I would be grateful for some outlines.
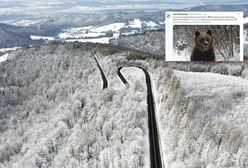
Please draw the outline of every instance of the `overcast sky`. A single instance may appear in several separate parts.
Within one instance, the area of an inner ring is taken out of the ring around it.
[[[189,1],[181,0],[132,0],[126,1],[128,0],[67,0],[0,0],[0,15],[24,14],[37,16],[40,15],[47,15],[73,13],[92,13],[99,12],[116,9],[117,10],[132,10],[136,9],[153,10],[157,9],[158,10],[162,10],[180,8],[185,8],[197,5],[201,5],[207,3],[222,3],[227,4],[245,2],[241,0],[229,0],[229,3],[225,0],[193,0]]]

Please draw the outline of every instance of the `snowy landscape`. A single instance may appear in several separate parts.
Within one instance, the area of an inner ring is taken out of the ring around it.
[[[163,153],[165,167],[171,167],[173,168],[180,167],[248,167],[247,157],[247,134],[245,130],[247,129],[246,112],[247,105],[246,101],[247,95],[247,79],[236,77],[210,73],[185,72],[181,71],[168,72],[168,79],[164,79],[160,76],[154,76],[154,80],[162,79],[161,84],[156,84],[156,99],[158,115],[160,126],[160,131]],[[166,90],[163,86],[167,86]]]
[[[111,55],[102,53],[103,44],[98,46],[83,44],[69,43],[67,44],[50,45],[28,49],[21,49],[10,53],[12,59],[0,65],[0,81],[1,85],[0,104],[1,117],[0,156],[0,167],[100,167],[104,168],[113,167],[150,167],[147,116],[146,91],[145,77],[142,71],[136,68],[123,68],[122,72],[130,86],[125,86],[117,76],[117,67],[123,65],[139,65],[145,67],[151,75],[156,109],[163,164],[166,167],[198,167],[202,165],[206,167],[244,167],[248,166],[247,140],[246,103],[247,94],[248,64],[243,63],[240,68],[236,65],[223,64],[231,76],[217,74],[223,72],[215,70],[219,65],[212,65],[214,73],[204,73],[177,71],[170,68],[162,61],[150,59],[146,60],[127,61],[127,51],[119,51]],[[109,88],[102,91],[102,83],[99,71],[90,52],[93,48],[96,52],[99,60],[109,82]]]
[[[31,36],[31,39],[36,40],[45,39],[43,40],[48,40],[48,41],[57,39],[58,40],[68,42],[73,42],[75,41],[84,42],[101,43],[108,44],[111,38],[112,39],[117,39],[119,36],[124,35],[129,35],[142,33],[145,31],[151,30],[155,30],[163,26],[163,22],[155,23],[152,21],[142,21],[139,19],[134,19],[133,21],[129,21],[126,23],[114,23],[106,25],[100,26],[93,26],[81,27],[66,29],[56,37]]]
[[[216,0],[198,0],[191,2],[187,2],[180,0],[173,2],[164,1],[134,0],[129,1],[103,0],[68,1],[48,0],[31,2],[22,0],[11,1],[3,0],[0,5],[0,168],[147,168],[154,167],[155,159],[154,155],[158,153],[162,165],[157,168],[248,168],[248,162],[248,61],[248,5],[240,0]],[[230,37],[234,41],[222,43],[216,40],[216,45],[219,49],[216,53],[218,61],[228,60],[234,62],[180,62],[188,59],[194,43],[189,41],[194,37],[195,28],[176,27],[174,39],[174,55],[178,62],[165,62],[165,33],[164,10],[201,11],[205,10],[218,11],[244,11],[244,61],[239,63],[239,37],[235,28],[227,27]],[[229,53],[231,47],[235,53],[230,58],[224,59],[222,51]],[[151,138],[153,132],[150,123],[155,123],[156,134]],[[156,139],[159,146],[152,146]],[[107,84],[104,79],[102,74],[106,76]],[[124,80],[120,77],[120,72],[123,76]]]
[[[146,94],[146,88],[141,84],[144,80],[144,75],[139,78],[130,76],[128,70],[126,77],[134,82],[132,87],[126,88],[119,80],[115,74],[116,72],[114,68],[108,68],[108,66],[116,66],[114,61],[107,57],[100,58],[100,62],[109,62],[107,66],[103,64],[104,69],[111,83],[109,89],[102,91],[100,77],[95,63],[89,50],[74,49],[74,48],[67,50],[64,45],[56,47],[54,51],[48,46],[41,47],[34,56],[31,52],[35,49],[30,49],[18,56],[18,52],[11,64],[1,64],[1,87],[6,91],[1,96],[0,102],[1,106],[1,124],[0,167],[111,167],[109,166],[118,167],[118,165],[136,167],[144,167],[149,165],[149,160],[147,157],[149,148],[147,131]],[[14,61],[23,62],[23,64],[17,64],[16,70],[12,71],[14,76],[13,86],[9,87],[9,79],[5,82],[5,77],[9,78],[13,75],[4,76],[10,72],[2,73],[4,69],[13,65]],[[52,67],[54,73],[48,73],[50,69],[45,67]],[[37,54],[40,62],[35,62]],[[5,108],[7,104],[11,105],[10,108]],[[50,50],[51,54],[43,54]],[[72,55],[76,59],[69,59]]]

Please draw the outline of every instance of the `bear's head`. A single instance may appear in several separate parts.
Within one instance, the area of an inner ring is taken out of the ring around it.
[[[212,46],[213,42],[212,34],[211,30],[206,31],[208,32],[202,32],[196,31],[195,34],[195,45],[200,51],[205,52],[209,50]]]

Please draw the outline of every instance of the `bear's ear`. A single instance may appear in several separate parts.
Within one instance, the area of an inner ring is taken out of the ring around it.
[[[208,30],[207,33],[208,35],[212,36],[212,34],[211,30]]]
[[[195,35],[197,38],[200,34],[200,32],[198,31],[197,32],[196,30]]]

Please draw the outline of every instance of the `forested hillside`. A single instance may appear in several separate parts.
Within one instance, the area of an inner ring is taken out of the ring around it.
[[[131,66],[138,65],[147,69],[151,77],[152,90],[154,95],[155,109],[163,165],[170,168],[187,167],[209,167],[244,168],[248,166],[247,139],[247,116],[245,112],[247,107],[246,101],[248,93],[247,87],[248,67],[246,62],[242,63],[210,64],[200,63],[196,64],[168,63],[161,60],[146,58],[146,54],[138,51],[96,44],[70,43],[53,42],[46,45],[13,51],[8,56],[8,60],[0,63],[0,167],[37,168],[63,167],[68,168],[114,168],[118,167],[137,168],[150,168],[150,146],[148,132],[147,89],[145,74],[140,70]],[[91,52],[95,52],[109,83],[108,88],[103,90],[103,84],[99,70]],[[128,82],[125,86],[118,77],[117,70],[119,66],[127,66],[122,69],[122,73]],[[174,71],[178,68],[182,71]]]
[[[1,90],[0,99],[0,167],[80,167],[143,167],[150,164],[148,158],[149,152],[146,104],[146,88],[138,88],[138,86],[127,88],[117,78],[115,60],[111,60],[109,56],[98,53],[102,62],[105,62],[104,69],[111,83],[109,89],[102,90],[102,83],[100,73],[89,50],[95,48],[91,46],[75,43],[73,44],[53,44],[14,52],[11,56],[14,60],[9,60],[0,64],[0,86]],[[122,57],[118,57],[112,54],[112,58],[121,59],[126,53],[119,53]],[[136,79],[138,85],[144,80],[144,76]]]

